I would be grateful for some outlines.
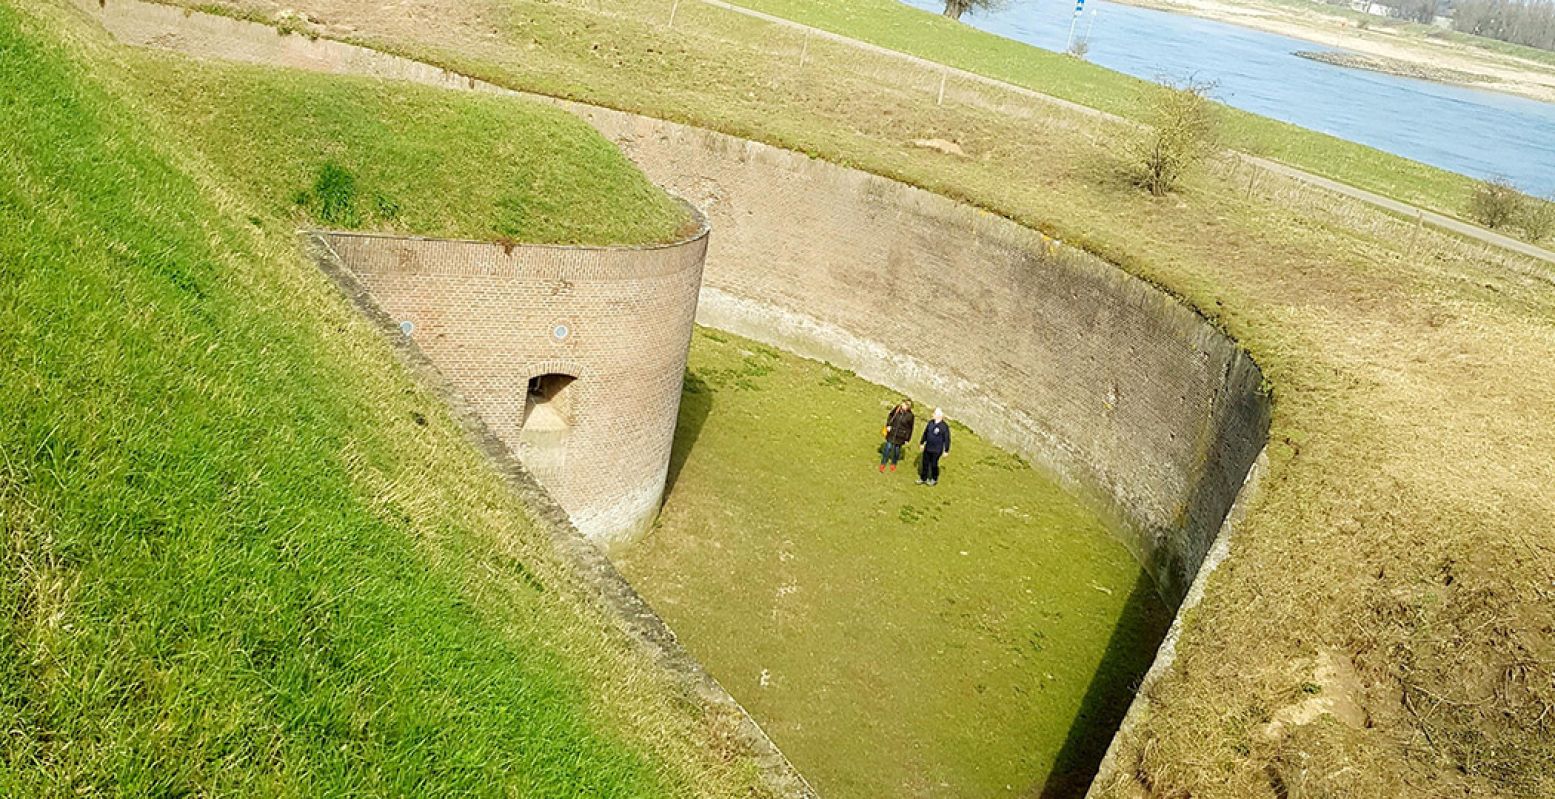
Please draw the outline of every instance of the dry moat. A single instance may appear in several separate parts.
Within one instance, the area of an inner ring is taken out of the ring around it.
[[[915,485],[908,461],[894,475],[876,472],[881,421],[897,394],[837,369],[703,327],[694,337],[664,510],[652,533],[617,556],[618,566],[679,635],[684,646],[747,708],[824,797],[1080,796],[1170,620],[1170,612],[1131,555],[1103,523],[1031,467],[958,426],[943,482],[933,489]]]

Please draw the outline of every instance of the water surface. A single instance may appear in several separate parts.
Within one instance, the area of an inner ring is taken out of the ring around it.
[[[1301,40],[1196,17],[1091,0],[1078,26],[1081,35],[1090,30],[1088,60],[1143,79],[1180,81],[1189,77],[1216,83],[1216,97],[1233,106],[1477,178],[1507,177],[1533,194],[1555,194],[1555,105],[1506,94],[1336,66],[1294,56],[1295,51],[1332,49]],[[1074,9],[1071,0],[1018,0],[999,12],[967,15],[967,23],[996,34],[1054,51],[1064,50]],[[938,12],[943,4],[937,0],[905,0],[909,5]]]

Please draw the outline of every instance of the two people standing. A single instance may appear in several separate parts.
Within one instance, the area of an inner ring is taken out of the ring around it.
[[[919,444],[923,452],[917,484],[936,485],[940,474],[939,461],[950,452],[950,428],[941,409],[936,408],[932,419],[925,427]],[[911,440],[915,424],[911,401],[905,399],[888,413],[884,430],[885,442],[881,451],[880,471],[884,472],[888,466],[894,472],[902,454],[903,447]]]

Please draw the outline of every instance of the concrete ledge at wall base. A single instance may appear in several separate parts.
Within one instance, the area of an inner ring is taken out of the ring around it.
[[[737,737],[759,770],[763,783],[773,794],[784,799],[818,799],[818,795],[754,719],[680,644],[672,631],[611,564],[607,557],[572,525],[567,515],[477,414],[457,394],[412,340],[402,334],[395,320],[379,308],[369,293],[317,235],[303,234],[301,243],[303,251],[385,338],[412,377],[445,403],[470,440],[531,511],[537,526],[548,535],[560,558],[570,566],[584,594],[594,598],[626,637],[668,675],[680,691],[707,714],[729,714],[737,719]]]
[[[1141,681],[1125,715],[1112,739],[1086,795],[1086,799],[1100,799],[1107,790],[1126,784],[1130,781],[1132,772],[1119,762],[1124,747],[1151,712],[1151,690],[1169,671],[1176,658],[1177,646],[1184,631],[1185,618],[1203,599],[1209,578],[1229,556],[1236,530],[1243,522],[1260,489],[1262,480],[1268,469],[1267,447],[1261,449],[1248,472],[1239,492],[1181,605],[1178,609],[1149,669]]]

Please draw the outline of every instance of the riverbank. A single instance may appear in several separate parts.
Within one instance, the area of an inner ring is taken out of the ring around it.
[[[1311,60],[1351,69],[1357,69],[1410,78],[1445,83],[1480,86],[1497,83],[1499,79],[1481,74],[1423,65],[1397,59],[1331,51],[1295,51],[1293,55]]]
[[[1365,58],[1370,65],[1345,63],[1341,65],[1507,93],[1545,102],[1555,102],[1555,52],[1548,63],[1458,41],[1462,36],[1416,24],[1361,15],[1353,11],[1299,2],[1268,2],[1262,0],[1112,0],[1121,4],[1196,16],[1343,49]]]

